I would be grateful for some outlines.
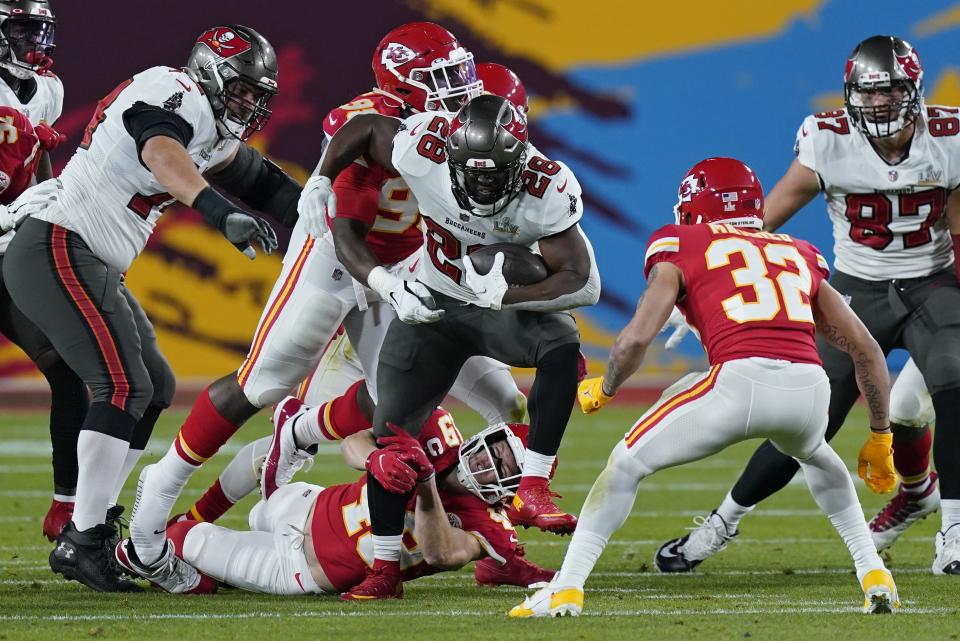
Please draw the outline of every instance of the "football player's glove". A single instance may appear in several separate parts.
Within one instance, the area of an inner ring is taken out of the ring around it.
[[[397,494],[407,494],[414,489],[417,479],[417,472],[404,462],[399,455],[403,453],[396,448],[385,448],[374,450],[365,461],[365,468],[387,491]]]
[[[417,483],[424,483],[434,477],[435,470],[419,442],[407,432],[391,423],[387,423],[388,428],[393,432],[394,436],[378,438],[378,443],[389,448],[394,448],[399,458],[417,473]]]
[[[48,152],[52,151],[58,147],[59,145],[67,140],[67,136],[59,132],[51,126],[42,121],[33,128],[40,142],[41,149]]]
[[[325,176],[317,175],[308,179],[301,193],[298,203],[298,212],[300,217],[304,222],[304,229],[311,235],[318,238],[324,234],[327,228],[327,214],[332,218],[336,215],[336,197],[330,179]]]
[[[487,274],[481,275],[477,273],[469,256],[464,257],[463,261],[467,286],[472,290],[477,298],[476,305],[480,307],[501,310],[502,299],[509,286],[502,272],[504,257],[504,253],[500,252],[495,256],[492,266]]]
[[[257,242],[268,256],[279,246],[276,234],[267,221],[260,217],[237,211],[228,214],[223,222],[222,229],[222,234],[252,261],[255,257],[255,251],[251,245],[252,242]]]
[[[867,441],[860,450],[858,458],[858,475],[865,483],[869,489],[875,493],[888,493],[894,490],[897,484],[897,474],[894,465],[892,443],[892,433],[871,432]]]
[[[597,411],[612,399],[613,395],[607,395],[603,390],[603,384],[604,376],[587,378],[578,385],[577,397],[583,412],[587,414]]]
[[[436,304],[430,291],[423,284],[416,281],[404,281],[391,274],[381,266],[372,269],[368,276],[368,286],[378,293],[382,299],[390,303],[394,308],[401,321],[408,324],[419,324],[436,322],[443,315],[444,310],[436,308]]]
[[[673,331],[665,343],[665,349],[672,349],[680,343],[690,330],[690,326],[687,323],[685,318],[678,308],[674,307],[672,312],[666,323],[660,331],[663,332],[672,327]]]

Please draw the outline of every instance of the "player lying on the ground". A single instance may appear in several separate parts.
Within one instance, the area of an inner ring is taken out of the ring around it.
[[[417,440],[405,435],[388,438],[385,449],[376,449],[371,431],[357,433],[345,440],[342,447],[349,465],[374,471],[384,485],[403,492],[417,487],[415,507],[406,514],[401,564],[407,580],[446,570],[455,570],[472,561],[489,559],[479,577],[484,583],[525,585],[548,581],[555,573],[525,560],[514,530],[502,507],[502,502],[512,496],[520,479],[524,446],[513,430],[522,433],[526,426],[493,425],[464,443],[449,413],[439,408],[431,416]],[[171,525],[167,531],[181,558],[215,580],[247,590],[276,594],[335,593],[345,591],[362,579],[374,559],[365,475],[356,482],[325,488],[301,482],[281,485],[250,511],[250,532],[235,531],[209,523],[186,520]],[[256,442],[245,446],[230,465],[238,475],[256,481],[254,454],[264,446]],[[274,413],[278,433],[292,428],[290,417],[301,404],[289,398]]]
[[[676,304],[702,339],[712,368],[706,373],[691,373],[666,390],[658,402],[641,417],[616,446],[588,496],[560,572],[551,583],[511,610],[510,617],[578,615],[583,607],[583,585],[613,533],[625,522],[633,507],[640,481],[657,471],[704,458],[747,438],[768,438],[778,450],[798,460],[812,496],[849,547],[864,594],[864,612],[891,612],[900,605],[894,581],[877,553],[846,467],[825,440],[830,385],[816,350],[814,335],[817,330],[852,358],[860,388],[868,402],[872,434],[860,457],[870,469],[869,485],[887,480],[893,473],[888,416],[889,382],[884,355],[865,327],[826,280],[826,262],[813,245],[783,234],[762,233],[763,192],[753,171],[738,160],[712,157],[694,166],[680,185],[676,224],[664,226],[650,237],[643,270],[649,284],[630,323],[615,340],[605,376],[584,380],[577,393],[586,414],[600,409],[639,367],[647,349]],[[879,435],[884,446],[870,446]]]

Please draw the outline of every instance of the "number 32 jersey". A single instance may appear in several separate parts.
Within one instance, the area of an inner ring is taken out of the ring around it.
[[[916,129],[907,157],[897,164],[890,164],[883,160],[872,147],[867,137],[852,124],[844,110],[820,113],[806,117],[797,135],[795,150],[800,163],[817,173],[823,189],[833,230],[836,270],[867,280],[884,280],[920,277],[948,268],[954,261],[951,241],[944,212],[949,192],[960,186],[960,111],[957,107],[930,106],[917,118]]]
[[[497,215],[485,218],[475,216],[460,207],[452,192],[450,171],[446,160],[445,145],[449,124],[455,114],[430,112],[413,116],[405,120],[393,141],[392,163],[417,197],[426,228],[424,265],[417,279],[432,289],[468,303],[476,301],[476,297],[466,284],[462,260],[474,247],[506,242],[533,248],[540,238],[560,233],[578,223],[583,211],[580,185],[565,164],[545,159],[532,145],[528,145],[519,194]]]
[[[801,363],[822,364],[816,349],[814,320],[811,303],[828,272],[827,262],[813,245],[785,234],[774,234],[720,224],[666,225],[652,235],[646,251],[644,273],[646,277],[657,263],[666,262],[676,265],[684,275],[685,295],[676,303],[686,320],[699,334],[711,365],[748,357],[763,357]]]

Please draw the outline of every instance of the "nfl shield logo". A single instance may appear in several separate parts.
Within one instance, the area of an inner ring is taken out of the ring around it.
[[[897,181],[898,177],[898,172],[895,170],[890,170],[888,173],[888,177],[891,182],[893,182]]]

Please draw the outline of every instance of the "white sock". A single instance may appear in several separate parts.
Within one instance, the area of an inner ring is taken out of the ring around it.
[[[130,525],[130,537],[141,561],[148,565],[154,562],[161,556],[166,539],[165,534],[166,524],[173,506],[189,478],[200,467],[191,465],[182,459],[177,452],[175,446],[171,445],[164,457],[156,464],[145,467],[141,472]]]
[[[858,580],[862,581],[863,577],[871,570],[885,568],[883,562],[879,556],[871,536],[860,505],[856,503],[839,513],[828,515],[831,522],[846,544],[855,564]]]
[[[111,496],[110,505],[116,505],[119,501],[119,496],[127,480],[143,453],[143,450],[128,449],[124,462]]]
[[[395,561],[399,562],[402,542],[402,535],[388,536],[383,536],[373,535],[374,547],[374,554],[375,558],[383,561]]]
[[[557,456],[547,456],[527,449],[524,456],[524,464],[522,477],[538,477],[548,479],[553,465]]]
[[[77,441],[78,475],[76,500],[72,520],[77,530],[82,531],[104,522],[107,508],[129,446],[128,441],[90,430],[81,430]]]
[[[582,508],[578,523],[560,571],[552,584],[562,587],[582,587],[613,533],[621,527],[632,510],[640,480],[646,475],[627,451],[622,440],[610,456],[606,467],[598,477],[590,491]]]
[[[960,499],[941,499],[940,505],[942,522],[941,531],[945,532],[950,527],[960,523]]]
[[[54,493],[53,496],[53,500],[64,503],[75,503],[76,498],[75,494],[73,495],[66,495]]]
[[[272,436],[267,436],[245,445],[230,462],[221,474],[219,478],[221,488],[226,497],[235,503],[257,490],[259,479],[259,467],[267,453]]]
[[[737,529],[739,523],[743,517],[755,508],[755,506],[743,506],[736,502],[732,497],[731,492],[728,492],[719,506],[716,511],[726,523],[728,535],[732,535]]]
[[[320,424],[323,419],[321,412],[327,407],[328,403],[323,403],[319,405],[311,408],[299,416],[294,426],[294,436],[296,443],[299,448],[304,449],[321,442],[330,440],[321,429]]]

